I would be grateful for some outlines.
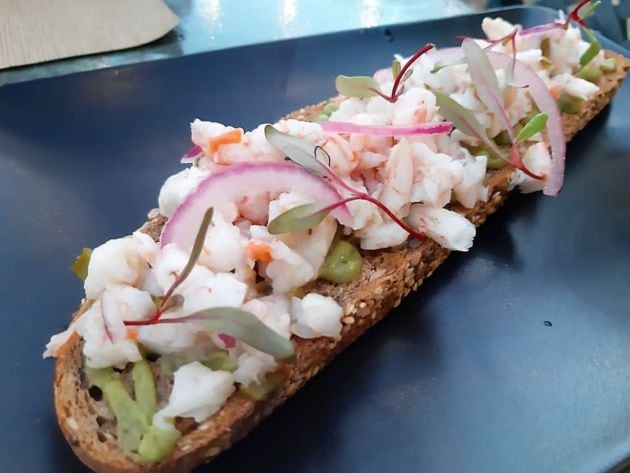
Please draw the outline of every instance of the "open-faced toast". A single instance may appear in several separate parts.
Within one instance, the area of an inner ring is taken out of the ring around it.
[[[162,461],[152,464],[136,462],[118,446],[115,436],[115,420],[105,400],[93,391],[85,374],[81,340],[77,339],[57,356],[54,388],[56,413],[63,433],[77,456],[89,467],[100,472],[186,472],[217,455],[244,436],[286,399],[295,393],[345,348],[399,304],[403,297],[422,284],[448,256],[449,251],[430,239],[412,241],[394,248],[362,252],[363,261],[360,276],[351,283],[336,284],[319,280],[309,285],[309,291],[333,297],[343,308],[343,328],[340,337],[305,339],[295,337],[296,356],[294,362],[284,365],[285,380],[283,386],[259,402],[238,393],[233,394],[218,412],[200,423],[187,419],[179,420],[177,426],[182,434],[172,452]],[[577,114],[562,114],[565,136],[568,141],[610,102],[623,81],[630,64],[623,56],[607,51],[607,56],[616,58],[616,70],[599,78],[599,91],[595,97],[583,103]],[[511,167],[487,172],[486,180],[489,190],[488,202],[480,202],[469,209],[454,203],[450,207],[478,226],[500,207],[509,194],[508,190],[513,171]],[[157,241],[166,219],[158,214],[142,225],[142,230]],[[319,114],[325,104],[319,104],[294,112],[290,117],[308,120]],[[167,396],[172,380],[158,375],[158,396]],[[74,316],[80,315],[86,308],[85,303]]]

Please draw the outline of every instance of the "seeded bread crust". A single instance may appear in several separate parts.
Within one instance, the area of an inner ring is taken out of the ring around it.
[[[418,288],[448,256],[449,251],[428,239],[421,242],[414,240],[398,247],[384,250],[363,252],[363,263],[360,277],[354,282],[342,285],[318,281],[309,290],[334,297],[344,309],[342,334],[336,339],[324,338],[306,340],[295,337],[296,359],[293,364],[285,366],[287,377],[283,387],[264,400],[255,402],[236,392],[215,415],[198,425],[188,419],[178,422],[178,428],[184,432],[175,449],[166,459],[156,464],[141,464],[130,459],[117,445],[115,437],[115,421],[104,400],[96,400],[90,396],[83,369],[82,344],[79,340],[56,360],[54,388],[56,413],[61,430],[75,453],[84,463],[96,472],[123,473],[165,473],[186,472],[211,459],[243,437],[278,406],[297,391],[342,351],[401,302],[409,292]],[[595,98],[585,103],[579,113],[572,115],[563,115],[565,133],[568,141],[609,103],[622,83],[630,64],[626,57],[607,51],[607,55],[617,59],[617,70],[602,77],[599,84],[600,92]],[[507,168],[487,173],[487,183],[490,191],[488,202],[478,204],[472,209],[466,209],[458,205],[451,207],[479,226],[502,205],[506,198],[512,170]],[[164,216],[152,216],[141,229],[157,239],[165,220]],[[291,118],[309,119],[321,111],[323,103],[302,109],[290,115]],[[172,380],[162,377],[157,383],[161,400],[167,398]],[[87,309],[85,301],[73,317],[79,315]]]

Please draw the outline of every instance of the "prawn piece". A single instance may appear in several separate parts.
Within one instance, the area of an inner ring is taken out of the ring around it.
[[[436,110],[436,100],[434,94],[423,88],[413,88],[408,90],[400,96],[395,105],[392,122],[392,125],[410,125],[420,123],[429,122],[433,120]]]
[[[260,264],[260,269],[264,275],[270,279],[274,294],[285,294],[295,288],[302,286],[316,277],[316,273],[314,269],[305,258],[296,251],[291,248],[280,239],[268,233],[266,227],[253,225],[251,229],[252,242],[268,244],[271,250],[271,262]]]
[[[405,205],[410,202],[414,173],[412,157],[413,151],[411,146],[406,139],[402,139],[392,148],[390,156],[385,165],[385,177],[382,190],[379,198],[389,209],[398,214]],[[403,212],[400,216],[405,216]]]
[[[253,299],[243,304],[242,309],[252,313],[269,327],[285,338],[290,339],[289,327],[290,323],[289,304],[289,298],[282,296],[272,295]]]
[[[430,203],[435,206],[442,207],[451,200],[452,189],[461,179],[463,167],[460,162],[443,153],[435,153],[423,143],[413,143],[414,177],[410,201]]]
[[[353,152],[348,141],[339,135],[331,133],[327,135],[327,139],[323,147],[330,157],[331,161],[330,166],[333,172],[340,177],[347,177],[356,169],[361,158]]]
[[[174,373],[173,387],[167,405],[153,416],[153,424],[167,430],[175,430],[173,426],[165,420],[177,417],[191,417],[200,422],[217,412],[235,390],[233,374],[226,371],[215,371],[196,361],[182,366]]]
[[[458,251],[467,251],[472,245],[476,230],[474,225],[464,217],[457,213],[446,209],[423,204],[414,204],[411,209],[409,216],[409,223],[445,248]]]
[[[341,306],[332,298],[313,293],[309,293],[302,300],[295,297],[291,299],[291,313],[292,323],[290,328],[291,332],[302,338],[315,338],[323,336],[332,337],[336,337],[340,335],[342,327],[341,320],[343,313]]]
[[[77,322],[75,326],[77,332],[84,340],[83,351],[87,365],[93,368],[102,368],[112,366],[122,366],[128,362],[139,361],[142,357],[135,340],[129,338],[123,320],[142,320],[151,316],[155,308],[152,298],[148,293],[126,285],[109,285],[101,295]]]
[[[130,237],[109,240],[93,250],[88,267],[88,273],[84,283],[85,292],[88,299],[96,299],[105,289],[109,284],[127,284],[131,286],[141,286],[149,270],[149,265],[146,259],[146,245],[136,238]]]

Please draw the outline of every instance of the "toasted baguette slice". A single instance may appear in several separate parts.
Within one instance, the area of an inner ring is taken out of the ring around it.
[[[449,251],[428,239],[420,243],[416,241],[391,249],[363,252],[363,264],[360,277],[353,283],[342,285],[317,281],[309,289],[335,298],[344,309],[342,334],[336,339],[324,338],[306,340],[294,337],[297,355],[295,363],[287,366],[288,377],[283,387],[264,400],[255,402],[236,392],[216,414],[199,425],[187,419],[177,424],[183,433],[174,451],[159,464],[144,464],[133,461],[118,447],[115,435],[115,421],[104,400],[96,400],[90,396],[83,369],[82,342],[77,342],[57,359],[54,387],[56,414],[63,433],[77,456],[88,466],[98,472],[130,473],[135,472],[165,473],[186,472],[211,459],[243,437],[285,400],[296,392],[344,349],[401,302],[403,297],[422,284],[448,256]],[[608,56],[617,58],[617,71],[602,76],[599,83],[600,91],[596,98],[584,103],[578,114],[563,116],[566,138],[570,139],[609,103],[620,86],[630,65],[625,57],[607,51]],[[478,227],[506,200],[512,170],[507,168],[487,173],[487,181],[490,190],[488,202],[480,202],[472,210],[455,205],[453,209],[465,216]],[[159,215],[145,223],[142,229],[157,239],[165,219]],[[293,118],[308,119],[321,111],[322,104],[305,108],[292,114]],[[162,400],[167,398],[172,380],[161,377],[158,381],[158,391]],[[75,317],[86,309],[85,304],[75,313]]]

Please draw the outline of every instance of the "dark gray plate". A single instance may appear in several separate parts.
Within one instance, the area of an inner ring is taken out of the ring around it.
[[[426,284],[240,444],[201,471],[400,472],[590,472],[604,470],[625,459],[630,451],[630,136],[630,92],[624,86],[613,104],[570,144],[566,187],[559,197],[516,196],[480,230],[472,252],[454,255]],[[145,219],[146,210],[154,206],[162,179],[179,168],[178,158],[188,145],[188,123],[196,116],[250,127],[334,94],[333,77],[339,73],[368,73],[390,62],[392,52],[410,53],[427,41],[453,46],[455,34],[480,35],[481,14],[452,19],[351,32],[255,46],[21,84],[0,88],[0,354],[5,362],[0,393],[0,470],[14,472],[83,471],[56,427],[51,397],[52,363],[40,355],[49,336],[65,326],[83,291],[67,268],[80,249],[129,232]],[[518,8],[501,12],[504,17],[530,25],[552,19],[551,10]]]

